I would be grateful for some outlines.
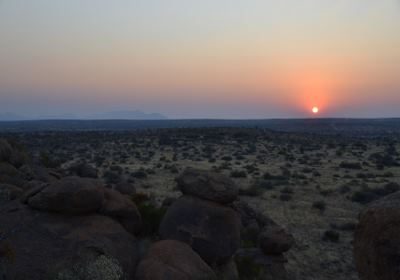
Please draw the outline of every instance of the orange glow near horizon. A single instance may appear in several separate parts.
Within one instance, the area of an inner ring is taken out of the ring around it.
[[[225,116],[233,118],[313,117],[312,107],[318,107],[317,117],[346,116],[397,116],[400,102],[400,51],[400,22],[398,1],[351,1],[210,1],[160,1],[82,1],[67,1],[62,5],[54,1],[1,1],[0,36],[2,40],[0,51],[0,112],[23,112],[28,111],[39,114],[106,111],[132,108],[159,112],[173,118],[206,117]]]

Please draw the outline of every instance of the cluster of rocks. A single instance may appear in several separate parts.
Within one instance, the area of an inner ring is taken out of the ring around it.
[[[183,196],[168,203],[168,209],[159,227],[159,240],[143,252],[142,217],[132,198],[134,187],[127,183],[116,184],[111,187],[96,179],[96,172],[88,166],[75,166],[67,170],[54,170],[35,165],[7,142],[0,139],[0,192],[4,197],[0,207],[0,279],[53,279],[57,280],[80,279],[128,279],[147,280],[170,279],[239,279],[238,267],[256,266],[254,279],[286,279],[283,254],[293,245],[293,237],[267,217],[257,212],[238,199],[238,188],[230,178],[217,173],[193,169],[188,169],[176,179]],[[245,249],[241,248],[246,241],[251,241],[254,246]]]
[[[65,175],[63,171],[51,169],[32,163],[23,151],[0,138],[0,197],[1,201],[0,212],[0,279],[56,279],[60,280],[79,279],[133,279],[139,259],[138,243],[136,235],[141,230],[141,216],[131,198],[113,189],[106,188],[102,182],[97,180]]]
[[[294,242],[293,237],[277,225],[269,218],[255,211],[245,203],[238,200],[238,188],[231,179],[221,174],[189,168],[185,170],[181,176],[177,178],[178,187],[184,194],[170,206],[159,228],[160,239],[167,240],[155,244],[145,259],[140,263],[136,274],[138,280],[161,279],[239,279],[237,263],[246,266],[255,266],[256,275],[246,275],[252,279],[286,279],[286,273],[284,267],[285,259],[282,254],[291,248]],[[254,223],[258,229],[253,230],[252,238],[259,247],[240,249],[243,242],[240,234],[245,234],[254,228]],[[181,248],[182,255],[195,255],[186,259],[183,266],[197,269],[182,271],[176,267],[181,254],[175,254],[174,250],[168,250],[173,246]],[[160,277],[166,272],[170,278]],[[191,266],[189,260],[194,260]],[[188,248],[193,250],[190,254]]]
[[[6,279],[47,279],[50,275],[54,279],[69,279],[62,275],[69,275],[82,274],[97,273],[99,278],[92,279],[120,279],[102,275],[111,271],[120,271],[132,280],[139,257],[135,235],[140,231],[141,223],[141,217],[135,205],[131,199],[114,190],[106,188],[99,182],[95,180],[75,177],[64,177],[57,181],[39,186],[24,193],[20,199],[7,204],[0,209],[1,241],[1,250],[9,252],[2,255],[3,274]],[[103,267],[104,272],[88,272],[90,266],[102,259],[107,260]]]

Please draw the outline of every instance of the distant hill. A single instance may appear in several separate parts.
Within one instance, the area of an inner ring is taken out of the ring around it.
[[[29,119],[36,120],[76,120],[81,118],[77,115],[71,114],[61,114],[59,115],[43,115],[36,117],[32,117]]]
[[[15,121],[26,120],[27,118],[23,116],[15,114],[8,112],[4,112],[6,113],[0,113],[0,121]]]
[[[138,110],[128,111],[114,111],[91,115],[84,118],[84,119],[97,120],[163,120],[167,119],[167,117],[161,114],[157,113],[146,113]]]
[[[162,114],[156,113],[146,113],[139,110],[133,110],[131,111],[128,110],[124,111],[116,111],[101,113],[90,115],[79,115],[69,114],[51,115],[29,116],[29,117],[8,112],[0,113],[0,121],[24,121],[47,120],[165,120],[168,118]]]
[[[337,135],[338,137],[347,136],[362,138],[367,137],[373,138],[397,134],[400,138],[400,118],[394,118],[392,119],[282,119],[248,120],[199,119],[187,120],[163,120],[159,119],[151,120],[130,120],[126,119],[90,120],[61,120],[15,121],[0,121],[0,132],[11,131],[17,132],[26,131],[97,131],[101,130],[105,131],[110,130],[114,131],[121,130],[153,129],[168,128],[194,128],[227,127],[256,128],[267,129],[285,132],[298,133],[309,133],[323,135]]]

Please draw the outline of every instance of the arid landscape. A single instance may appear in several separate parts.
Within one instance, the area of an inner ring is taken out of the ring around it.
[[[98,178],[107,188],[119,190],[137,203],[144,201],[157,215],[164,216],[164,210],[183,194],[177,185],[177,179],[188,167],[227,175],[238,187],[238,201],[245,202],[252,208],[270,218],[295,238],[293,245],[285,254],[287,278],[270,278],[275,279],[358,279],[353,256],[353,241],[360,211],[369,203],[400,190],[400,154],[399,133],[394,129],[387,133],[374,133],[373,129],[366,134],[333,134],[329,127],[324,134],[306,132],[286,132],[260,128],[211,128],[174,128],[107,131],[67,131],[5,132],[0,136],[22,151],[19,159],[15,159],[18,176],[6,176],[14,169],[2,162],[2,183],[12,184],[22,191],[29,180],[27,173],[37,173],[31,177],[54,177],[38,179],[44,181],[55,180],[67,176]],[[161,217],[153,217],[151,222],[145,226],[147,236],[141,235],[141,239],[155,241],[159,238],[158,227]],[[242,232],[240,248],[258,247],[257,242]],[[3,189],[3,203],[10,198]],[[244,275],[242,268],[238,265],[240,275]],[[143,221],[146,225],[145,214],[141,213]],[[250,277],[240,279],[263,279]]]
[[[287,0],[283,1],[145,0],[59,0],[0,0],[0,280],[400,280],[400,0]]]

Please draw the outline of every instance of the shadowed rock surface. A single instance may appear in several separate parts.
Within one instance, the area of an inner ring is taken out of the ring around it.
[[[142,223],[140,214],[136,206],[129,197],[125,196],[114,190],[110,189],[104,189],[104,200],[101,208],[99,212],[102,214],[112,217],[119,221],[125,228],[125,229],[133,234],[136,234],[140,232]]]
[[[62,279],[62,275],[67,274],[75,275],[74,268],[79,267],[83,270],[101,256],[105,256],[107,260],[115,260],[108,264],[118,271],[123,271],[128,278],[132,280],[138,260],[138,256],[135,238],[124,229],[119,223],[108,217],[96,214],[77,216],[71,216],[33,210],[28,206],[15,202],[0,208],[1,240],[0,238],[1,261],[3,268],[3,279],[25,280]],[[102,278],[94,279],[109,279],[104,274]]]
[[[212,269],[185,243],[174,240],[166,240],[155,243],[151,248],[148,253],[138,266],[135,279],[138,280],[166,280],[170,279],[183,280],[216,280],[217,278]]]
[[[397,192],[371,204],[364,210],[360,213],[359,225],[355,233],[354,248],[355,259],[360,278],[362,280],[395,280],[400,279],[400,192]]]
[[[240,220],[239,216],[232,208],[209,201],[185,195],[173,203],[169,208],[160,226],[160,237],[163,239],[172,239],[182,241],[188,244],[210,265],[221,264],[229,260],[240,246]]]
[[[265,227],[262,231],[259,236],[259,246],[263,252],[267,255],[276,255],[281,254],[288,251],[292,247],[294,243],[294,239],[292,235],[287,233],[284,229],[277,225],[270,225]]]
[[[46,187],[38,193],[28,199],[28,203],[31,207],[39,210],[63,213],[74,214],[90,213],[95,212],[102,206],[104,198],[103,186],[98,181],[76,177],[67,177],[55,182]]]

